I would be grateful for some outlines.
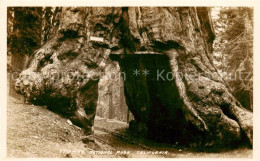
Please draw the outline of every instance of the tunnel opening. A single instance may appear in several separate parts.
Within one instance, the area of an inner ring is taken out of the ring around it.
[[[176,86],[174,77],[170,68],[168,56],[161,54],[154,54],[145,53],[141,54],[110,54],[111,59],[118,62],[120,67],[121,73],[124,73],[124,88],[127,106],[133,114],[135,119],[129,126],[129,130],[137,132],[139,136],[145,137],[151,139],[161,142],[173,143],[185,140],[185,127],[187,124],[182,109],[183,103],[179,95],[179,92]]]

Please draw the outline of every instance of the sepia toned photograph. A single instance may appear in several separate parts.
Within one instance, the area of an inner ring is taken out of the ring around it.
[[[80,7],[66,6],[6,6],[7,46],[7,92],[7,99],[6,142],[7,158],[244,158],[253,159],[253,113],[254,109],[253,98],[254,6],[213,6],[209,7],[187,6],[124,6],[104,7],[84,6]]]

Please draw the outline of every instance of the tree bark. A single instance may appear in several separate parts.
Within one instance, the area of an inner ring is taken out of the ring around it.
[[[67,113],[72,113],[70,117],[77,118],[75,122],[80,122],[82,127],[88,132],[92,125],[95,113],[97,94],[98,73],[103,70],[110,53],[128,55],[141,53],[151,53],[161,55],[166,55],[166,66],[174,76],[174,80],[167,86],[174,91],[174,98],[170,97],[157,100],[165,100],[168,105],[176,104],[181,106],[166,106],[166,109],[172,111],[172,115],[166,117],[176,124],[181,123],[173,134],[185,134],[185,137],[192,136],[200,145],[211,146],[227,145],[231,143],[239,142],[244,132],[248,140],[253,144],[253,130],[252,113],[241,106],[239,102],[235,99],[217,72],[212,63],[212,45],[214,38],[214,33],[209,13],[207,8],[184,7],[137,7],[109,8],[92,8],[62,8],[57,14],[58,25],[53,31],[51,38],[40,49],[35,52],[28,69],[21,74],[16,86],[17,90],[24,94],[31,100],[35,100]],[[133,96],[128,95],[130,89],[133,95],[140,90],[132,84],[126,81],[125,84],[126,100],[128,107],[140,124],[142,129],[149,130],[149,126],[146,118],[153,114],[146,115],[148,107],[153,107],[152,101],[149,96],[154,96],[154,93],[149,94],[149,86],[145,76],[139,81],[146,88],[148,93],[140,100],[132,100]],[[55,73],[65,73],[69,76],[86,75],[85,79],[70,79],[64,78],[54,79]],[[135,64],[139,67],[145,65],[144,61],[136,64],[134,58],[132,62],[124,59],[126,63],[121,63],[121,70],[124,70],[126,65]],[[144,101],[146,106],[140,112],[135,105],[139,103],[133,101]],[[21,79],[24,75],[30,75],[36,78],[28,83]],[[179,74],[193,76],[192,78],[183,77]],[[97,40],[93,40],[93,37],[104,38]],[[60,100],[68,100],[61,103],[56,103]],[[181,112],[181,115],[177,115],[176,111]],[[86,114],[81,114],[83,108]],[[88,97],[83,95],[88,92]],[[161,124],[158,121],[156,127]]]
[[[209,13],[207,8],[195,8],[192,7],[188,8],[129,8],[128,15],[132,15],[129,19],[129,29],[133,40],[140,40],[140,49],[147,51],[153,51],[165,54],[170,58],[170,66],[175,79],[174,83],[177,87],[184,105],[181,109],[184,111],[185,119],[195,125],[199,131],[203,131],[207,133],[207,138],[214,138],[213,140],[221,142],[218,144],[228,143],[235,140],[240,140],[241,132],[245,132],[251,144],[253,143],[252,137],[253,129],[252,113],[242,107],[238,101],[233,96],[225,85],[225,83],[218,74],[212,62],[212,45],[214,38],[214,33]],[[194,75],[193,78],[180,77],[180,73],[183,75]]]

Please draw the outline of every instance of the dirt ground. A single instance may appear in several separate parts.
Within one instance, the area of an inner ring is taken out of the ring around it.
[[[227,151],[215,152],[214,153],[194,151],[185,148],[175,147],[168,147],[170,146],[156,143],[146,147],[139,146],[129,142],[121,140],[106,132],[106,130],[119,132],[126,130],[128,125],[126,123],[113,120],[108,120],[96,117],[95,124],[95,134],[100,139],[97,143],[102,148],[94,153],[90,149],[85,147],[81,140],[83,135],[80,129],[75,126],[70,124],[68,120],[48,110],[46,107],[29,105],[18,100],[9,96],[8,101],[7,116],[8,114],[7,127],[7,157],[24,158],[38,157],[57,158],[61,158],[104,157],[127,157],[131,158],[136,157],[162,157],[179,158],[210,157],[217,158],[215,157],[228,158],[251,158],[254,150],[244,147]],[[151,154],[154,153],[148,150],[150,149],[158,151],[167,151],[168,155]],[[115,151],[111,151],[112,148]],[[117,154],[118,150],[120,154]]]

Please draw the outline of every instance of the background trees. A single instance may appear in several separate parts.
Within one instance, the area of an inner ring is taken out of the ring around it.
[[[43,15],[42,8],[32,8],[17,7],[13,8],[8,8],[8,48],[9,54],[12,54],[12,62],[10,67],[15,71],[24,69],[24,64],[26,64],[24,59],[26,55],[30,56],[35,49],[41,45],[42,24]]]
[[[216,39],[214,43],[214,57],[216,61],[215,64],[222,76],[230,86],[235,96],[240,102],[244,107],[252,111],[253,109],[253,44],[253,8],[239,7],[234,8],[232,7],[225,7],[223,8],[212,8],[215,16],[214,21],[214,26],[216,33]]]
[[[43,16],[41,7],[37,8],[13,7],[15,8],[9,7],[7,11],[8,13],[8,21],[7,25],[8,29],[7,28],[8,34],[7,40],[8,50],[8,56],[9,60],[7,66],[9,71],[14,72],[21,72],[25,67],[29,57],[35,49],[41,45],[42,21],[42,16]],[[10,87],[9,92],[11,95],[15,95],[13,85],[14,81],[10,81]]]
[[[13,62],[8,62],[8,70],[19,71],[23,69],[27,63],[27,59],[33,52],[33,51],[46,42],[50,35],[50,33],[53,28],[52,26],[55,26],[54,22],[54,18],[58,8],[52,7],[8,7],[7,12],[7,24],[8,36],[7,40],[8,48],[8,60]],[[27,58],[26,60],[23,59]]]

